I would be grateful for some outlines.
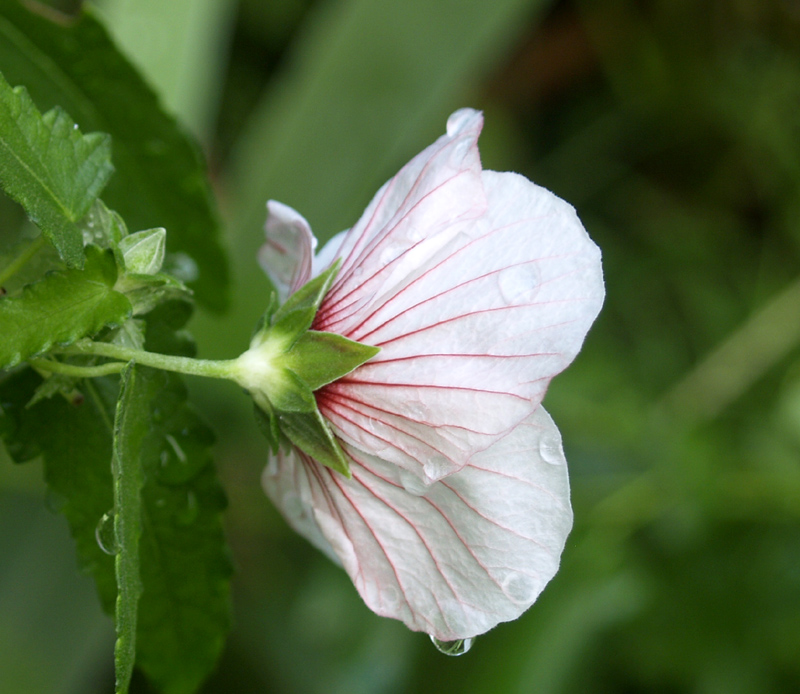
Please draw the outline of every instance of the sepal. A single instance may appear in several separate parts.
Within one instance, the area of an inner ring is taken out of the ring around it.
[[[311,413],[293,412],[280,413],[279,418],[281,429],[296,447],[318,462],[342,474],[350,480],[351,476],[349,463],[342,449],[319,411],[316,409]]]
[[[296,341],[291,349],[280,361],[301,377],[313,391],[344,376],[377,354],[381,348],[361,344],[337,334],[308,330]]]

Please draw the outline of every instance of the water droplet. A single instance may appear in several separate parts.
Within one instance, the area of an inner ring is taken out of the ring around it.
[[[191,525],[197,518],[199,513],[199,505],[195,493],[191,490],[186,493],[185,498],[179,503],[174,515],[175,521],[178,525],[185,526]]]
[[[460,639],[452,641],[446,641],[440,640],[432,636],[429,637],[438,651],[446,655],[453,656],[459,656],[468,652],[471,648],[475,639],[473,638]]]
[[[556,438],[547,437],[542,439],[539,444],[539,454],[543,461],[552,465],[561,465],[564,461],[564,457],[560,441]]]
[[[51,512],[55,514],[59,513],[63,510],[67,503],[67,498],[63,495],[49,487],[48,487],[45,494],[45,507]]]
[[[382,604],[389,609],[394,610],[400,601],[400,593],[395,586],[390,585],[382,588],[380,594]]]
[[[167,255],[165,266],[168,272],[184,282],[191,282],[197,279],[199,275],[199,270],[195,261],[189,256],[181,252]]]
[[[415,496],[424,496],[429,490],[429,486],[424,483],[424,481],[414,474],[406,471],[400,471],[400,482],[406,491]]]
[[[396,259],[400,252],[398,248],[394,245],[390,245],[382,250],[379,256],[379,260],[378,261],[380,266],[387,266]]]
[[[201,455],[188,456],[184,448],[176,437],[171,434],[164,435],[165,447],[159,452],[159,467],[157,473],[160,482],[169,485],[182,485],[193,479],[203,468],[207,463],[207,458]],[[191,441],[189,441],[189,451],[192,452]]]
[[[301,500],[294,492],[289,491],[282,495],[281,504],[281,508],[286,517],[295,520],[302,519],[305,515],[305,508]]]
[[[504,269],[497,276],[498,287],[503,298],[510,305],[515,305],[527,303],[531,301],[537,290],[539,282],[539,273],[534,263],[525,263]]]
[[[539,592],[538,585],[536,581],[531,577],[521,573],[515,572],[510,572],[503,580],[501,584],[501,588],[507,597],[516,604],[521,605],[527,605],[533,603]]]
[[[101,550],[105,553],[112,556],[118,553],[119,549],[116,539],[114,528],[114,519],[115,515],[112,510],[103,514],[98,523],[95,530],[95,538]]]
[[[446,476],[454,469],[454,464],[443,455],[432,455],[424,464],[424,471],[431,483],[437,481]]]

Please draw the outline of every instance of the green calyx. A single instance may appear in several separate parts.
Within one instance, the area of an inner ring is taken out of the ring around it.
[[[282,437],[319,462],[350,478],[350,471],[346,456],[318,409],[314,391],[346,375],[378,353],[379,348],[361,344],[336,334],[309,330],[315,315],[339,268],[338,263],[296,291],[279,309],[274,296],[247,351],[236,360],[235,380],[251,393],[264,421],[264,430],[274,453],[278,450]]]

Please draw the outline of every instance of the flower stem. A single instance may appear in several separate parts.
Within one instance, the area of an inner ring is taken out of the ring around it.
[[[45,243],[44,235],[40,235],[29,244],[20,255],[15,258],[11,263],[0,272],[0,287],[12,277],[29,261],[32,259]]]
[[[80,378],[89,378],[98,377],[120,372],[126,366],[126,362],[112,362],[96,366],[82,366],[45,359],[33,358],[28,360],[31,366],[41,371],[45,371]]]
[[[89,341],[80,343],[58,350],[59,353],[67,355],[92,355],[112,358],[123,362],[127,362],[132,360],[141,365],[148,366],[158,369],[191,375],[225,379],[237,381],[239,372],[237,360],[205,360],[162,354],[129,348],[104,342],[93,342]]]

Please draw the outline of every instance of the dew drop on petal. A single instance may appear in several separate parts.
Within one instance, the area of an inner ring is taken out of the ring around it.
[[[539,276],[537,268],[531,262],[503,269],[497,276],[498,286],[503,299],[510,305],[529,303],[533,298],[537,290],[539,282]]]
[[[563,456],[560,443],[557,438],[547,437],[541,440],[539,444],[539,454],[542,460],[547,463],[553,465],[561,465],[563,461]]]
[[[424,472],[431,482],[437,481],[442,478],[447,476],[452,470],[452,464],[444,455],[434,455],[424,463]]]
[[[286,516],[295,520],[299,520],[305,516],[305,512],[304,507],[299,497],[293,492],[290,491],[285,493],[282,497],[280,506]]]
[[[400,601],[400,592],[395,586],[389,585],[380,589],[380,597],[382,605],[386,608],[393,611],[397,606]]]
[[[98,523],[95,530],[95,537],[99,547],[105,553],[112,556],[118,553],[119,549],[116,541],[116,537],[114,529],[114,514],[112,510],[103,514]]]
[[[511,572],[501,581],[501,588],[506,596],[514,603],[520,605],[529,605],[534,601],[539,592],[537,584],[532,577],[526,575],[518,572]]]
[[[438,651],[446,655],[453,656],[459,656],[468,652],[471,648],[475,638],[458,639],[453,641],[446,641],[440,640],[432,636],[429,637]]]
[[[404,489],[409,493],[415,496],[424,496],[429,490],[429,486],[425,484],[423,480],[418,476],[412,473],[405,471],[401,471],[400,476],[400,481]]]

